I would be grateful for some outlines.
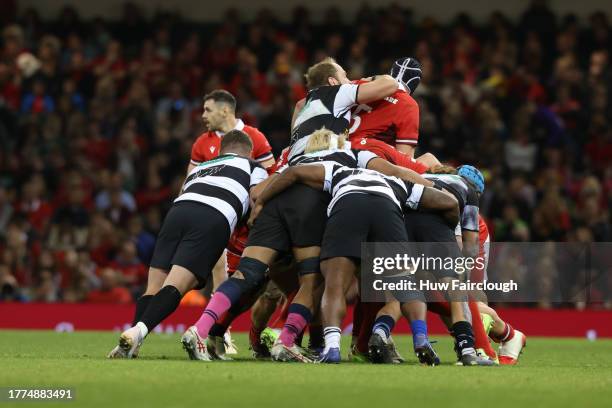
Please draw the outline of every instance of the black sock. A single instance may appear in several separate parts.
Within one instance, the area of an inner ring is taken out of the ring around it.
[[[303,331],[295,338],[294,343],[294,344],[300,347],[302,347],[302,343],[304,334],[304,331]]]
[[[134,326],[140,321],[142,316],[150,303],[150,302],[153,297],[153,295],[143,295],[136,301],[136,305],[132,326]]]
[[[309,325],[309,348],[314,349],[321,348],[325,346],[324,338],[323,329],[322,325]]]
[[[466,321],[460,321],[452,325],[452,333],[455,338],[455,342],[458,354],[461,355],[463,350],[469,348],[474,348],[474,337],[472,327],[470,323]]]
[[[165,286],[151,299],[148,307],[139,321],[142,321],[150,332],[162,321],[176,310],[179,305],[182,295],[176,287],[172,286]]]
[[[227,328],[225,326],[218,323],[215,323],[211,328],[209,332],[209,336],[222,337],[223,337],[225,333]]]

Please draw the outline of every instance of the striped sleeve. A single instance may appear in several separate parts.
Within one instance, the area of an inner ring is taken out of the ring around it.
[[[375,158],[378,158],[379,156],[372,152],[365,150],[360,150],[356,152],[357,162],[357,166],[360,168],[367,168],[368,165],[371,160]]]
[[[254,166],[254,167],[251,173],[250,182],[250,187],[252,187],[260,183],[267,178],[268,174],[267,171],[260,166]]]

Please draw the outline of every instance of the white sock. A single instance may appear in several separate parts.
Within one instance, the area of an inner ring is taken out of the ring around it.
[[[475,349],[470,347],[471,348],[465,348],[461,350],[462,354],[463,355],[474,354],[476,353]]]
[[[374,330],[374,333],[379,335],[386,343],[388,339],[385,330],[379,327]]]
[[[138,322],[135,327],[139,329],[141,335],[141,339],[143,339],[147,336],[149,331],[148,330],[147,326],[142,322]]]
[[[325,328],[324,329],[325,348],[323,353],[327,353],[330,348],[336,348],[340,349],[341,331],[339,327],[330,326]]]

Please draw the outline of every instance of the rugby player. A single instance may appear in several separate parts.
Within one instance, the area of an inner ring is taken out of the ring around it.
[[[502,320],[492,308],[487,305],[485,296],[482,292],[475,298],[471,295],[468,303],[472,317],[475,339],[475,345],[481,356],[487,356],[490,360],[503,365],[513,365],[517,363],[519,355],[526,343],[526,336]],[[474,282],[481,282],[487,279],[487,267],[489,258],[490,238],[488,228],[482,216],[478,213],[478,228],[476,232],[473,223],[456,229],[455,234],[465,256],[473,258],[477,256],[484,260],[482,269],[477,266],[470,272],[470,280]],[[472,166],[461,166],[456,170],[447,166],[438,170],[438,174],[445,172],[452,174],[457,174],[465,179],[470,181],[480,195],[484,192],[484,178],[480,172]],[[496,343],[500,343],[499,356],[492,348],[487,337],[487,330],[490,330],[489,335]],[[437,307],[444,307],[438,303]]]
[[[486,327],[483,326],[484,338],[479,339],[476,335],[476,348],[482,348],[482,352],[489,356],[492,360],[496,360],[502,365],[515,365],[522,351],[526,344],[526,336],[521,331],[517,330],[500,318],[494,309],[489,306],[483,301],[469,302],[476,305],[476,308],[470,307],[473,318],[480,315],[483,323]],[[479,252],[478,256],[484,259],[484,268],[474,268],[470,276],[470,280],[474,282],[481,282],[488,279],[487,274],[487,268],[490,252],[490,234],[486,223],[483,217],[479,215]],[[487,330],[490,338],[495,342],[500,344],[498,356],[492,348],[486,336]]]
[[[325,231],[321,253],[321,270],[325,279],[325,289],[322,300],[322,317],[325,328],[325,348],[319,361],[335,363],[340,362],[340,332],[339,325],[345,313],[346,301],[345,294],[351,284],[360,257],[361,243],[370,239],[383,242],[406,242],[406,233],[402,218],[401,207],[405,205],[444,212],[450,223],[456,223],[458,212],[456,200],[452,197],[420,184],[414,184],[415,176],[408,180],[385,176],[375,171],[345,167],[329,158],[325,158],[318,163],[290,167],[279,177],[271,181],[262,193],[252,215],[254,218],[268,200],[297,182],[307,183],[330,193],[332,197],[328,210],[329,218]],[[378,216],[380,210],[384,211],[385,217]],[[344,197],[350,195],[350,200]]]
[[[370,151],[398,166],[409,168],[421,174],[429,168],[440,164],[436,157],[430,153],[425,153],[416,160],[413,157],[415,148],[418,143],[419,113],[418,103],[411,96],[421,81],[421,71],[419,62],[413,58],[400,58],[392,66],[389,73],[400,83],[397,91],[391,96],[369,104],[361,104],[354,110],[350,132],[351,148]],[[349,358],[355,361],[369,360],[368,344],[377,313],[383,307],[377,303],[364,303],[357,301],[353,324],[353,336]],[[391,337],[388,337],[394,363],[402,363],[403,359],[395,349]],[[397,301],[387,306],[387,312],[391,314],[391,308],[395,309],[393,314],[396,320],[402,315]],[[412,326],[413,334],[418,332],[420,327],[419,322],[415,322]]]
[[[459,174],[440,174],[449,172],[447,166],[433,169],[435,174],[424,174],[425,178],[434,182],[436,187],[453,195],[459,203],[461,220],[455,229],[463,231],[466,238],[462,253],[454,234],[435,214],[426,214],[413,211],[405,213],[405,220],[409,238],[412,242],[443,243],[441,250],[458,259],[464,255],[475,258],[477,253],[471,251],[478,248],[478,218],[479,198],[484,188],[484,177],[474,166],[463,166],[459,168]],[[478,355],[475,349],[473,329],[468,320],[469,314],[466,302],[452,301],[448,305],[451,318],[450,329],[456,340],[455,344],[459,362],[464,365],[491,365],[493,362]],[[419,300],[415,299],[402,305],[402,312],[410,317],[415,351],[420,361],[427,364],[436,365],[439,360],[427,338],[426,312],[427,308],[423,302],[418,308]],[[394,326],[396,319],[392,308],[386,305],[378,314],[370,341],[370,357],[381,362],[391,362],[392,358],[389,351],[387,338]],[[457,278],[456,271],[443,269],[431,272],[439,279]],[[430,255],[438,256],[438,248],[430,247],[435,253],[426,252]],[[411,305],[410,310],[403,310]],[[474,248],[474,237],[477,241]]]
[[[137,303],[134,326],[121,333],[118,346],[109,353],[108,358],[132,358],[136,356],[141,345],[147,334],[176,309],[185,293],[194,288],[204,285],[209,278],[213,267],[223,252],[236,225],[249,211],[251,189],[267,177],[267,172],[256,162],[250,159],[253,143],[247,134],[237,129],[226,133],[220,144],[220,157],[200,164],[192,169],[183,186],[181,193],[176,199],[165,219],[157,239],[149,270],[146,294],[152,295],[146,308]],[[184,341],[187,347],[191,342]]]
[[[397,165],[409,168],[419,173],[423,173],[429,168],[441,163],[430,153],[426,153],[415,159],[414,152],[418,142],[419,132],[419,107],[416,101],[411,96],[419,84],[421,77],[420,63],[415,58],[402,58],[395,61],[390,70],[390,75],[398,81],[399,87],[391,96],[368,104],[361,104],[353,111],[350,138],[353,149],[363,149],[371,151]],[[364,83],[363,79],[355,83]]]
[[[265,169],[270,170],[275,163],[271,147],[265,135],[256,128],[245,124],[242,120],[236,117],[236,109],[237,103],[235,97],[227,90],[217,89],[204,96],[202,119],[207,130],[198,137],[192,146],[190,162],[188,166],[187,174],[200,163],[216,158],[219,154],[220,143],[224,135],[231,130],[241,130],[249,136],[253,144],[251,158],[260,163]],[[235,272],[248,238],[248,229],[245,223],[240,223],[236,228],[230,239],[226,250],[213,269],[213,290]],[[252,305],[253,334],[250,338],[251,347],[259,347],[259,338],[276,306],[277,302],[280,298],[280,293],[271,283],[269,287],[256,303],[257,298],[245,299],[240,311],[248,310]],[[215,326],[207,340],[211,345],[210,349],[212,357],[224,359],[226,345],[229,352],[235,353],[235,348],[227,329],[235,316],[227,316],[223,323]]]

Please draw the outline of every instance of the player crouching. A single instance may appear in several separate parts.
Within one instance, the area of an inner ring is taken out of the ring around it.
[[[190,172],[183,186],[182,191],[167,215],[158,236],[149,271],[149,286],[163,282],[160,290],[152,297],[144,310],[138,310],[134,320],[136,324],[122,333],[117,347],[109,354],[108,358],[133,358],[149,332],[176,310],[184,294],[194,288],[203,286],[210,277],[212,269],[223,252],[238,221],[245,216],[249,208],[251,187],[267,178],[267,172],[258,164],[249,158],[252,150],[252,141],[243,131],[234,130],[227,133],[221,141],[221,156],[200,164]],[[191,327],[181,340],[191,359],[210,360],[203,339],[199,337],[196,331]]]

